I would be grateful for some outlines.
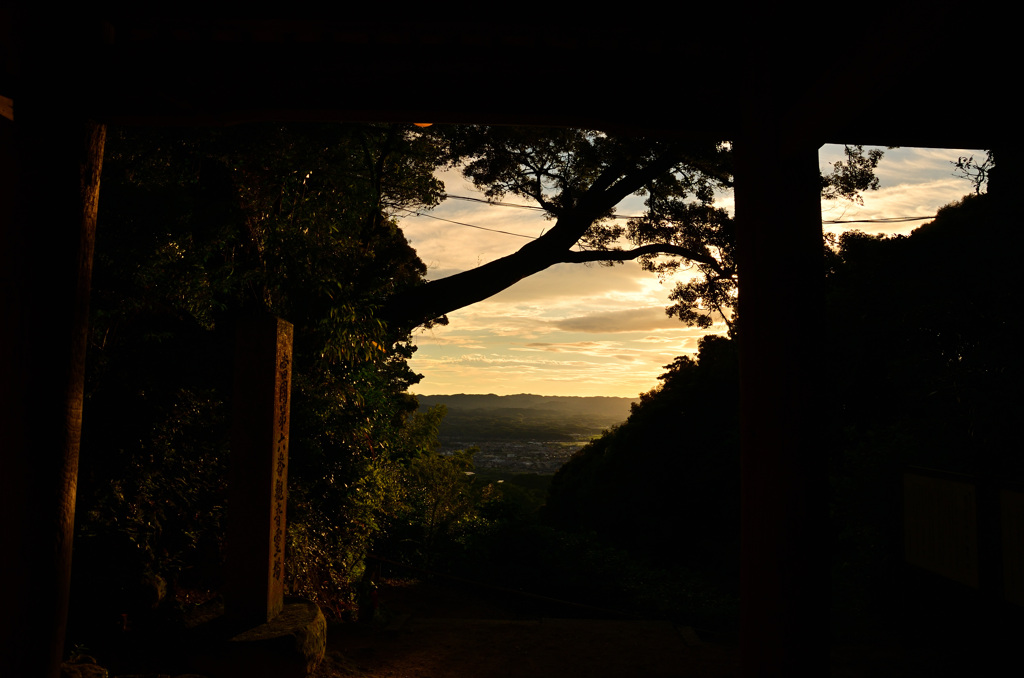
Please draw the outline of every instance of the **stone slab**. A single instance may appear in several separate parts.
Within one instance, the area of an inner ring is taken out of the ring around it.
[[[280,613],[268,622],[256,626],[246,627],[225,616],[222,604],[211,606],[192,618],[189,624],[196,652],[191,662],[198,671],[213,678],[304,678],[312,673],[323,659],[326,645],[326,621],[317,604],[303,600],[287,600]]]

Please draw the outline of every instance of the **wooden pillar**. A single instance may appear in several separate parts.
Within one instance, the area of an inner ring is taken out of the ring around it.
[[[0,559],[0,579],[8,590],[0,620],[0,676],[57,676],[63,644],[68,602],[82,412],[88,305],[100,170],[105,134],[104,126],[66,120],[61,128],[46,127],[47,144],[40,147],[30,141],[40,129],[21,136],[16,153],[20,162],[14,213],[4,204],[3,266],[2,337],[0,351],[3,362],[0,428],[3,433],[0,479],[0,517],[5,527],[4,557]]]
[[[12,91],[0,93],[13,102],[0,117],[0,432],[0,520],[4,526],[0,562],[0,580],[7,591],[0,615],[0,676],[57,677],[63,648],[68,601],[82,411],[89,294],[105,127],[89,120],[86,109],[87,73],[101,43],[102,27],[87,21],[54,22],[41,16],[28,16],[4,9],[0,25],[13,69],[6,73]]]
[[[82,409],[89,291],[105,127],[52,111],[27,97],[14,101],[14,120],[0,119],[4,182],[0,266],[2,285],[0,308],[0,355],[3,361],[0,398],[0,429],[3,433],[0,479],[0,517],[5,527],[4,557],[0,559],[0,581],[9,590],[0,617],[0,676],[57,676],[62,651],[67,614]]]
[[[741,557],[741,646],[744,677],[826,675],[828,670],[829,592],[827,453],[822,440],[823,385],[819,381],[822,354],[823,258],[817,145],[799,134],[797,126],[767,112],[735,144],[735,186],[739,288],[739,338],[741,381],[742,498]]]

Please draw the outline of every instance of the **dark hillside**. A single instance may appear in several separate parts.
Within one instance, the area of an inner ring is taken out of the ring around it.
[[[622,547],[667,559],[713,559],[710,570],[720,570],[727,560],[735,562],[739,525],[738,371],[735,343],[717,335],[702,339],[698,362],[680,356],[662,377],[662,385],[641,397],[627,421],[579,451],[555,476],[548,502],[549,517],[567,528],[602,533]]]
[[[1019,453],[1019,413],[1022,408],[1021,316],[1013,305],[1022,235],[1014,216],[990,195],[975,195],[942,209],[936,219],[905,237],[886,238],[848,231],[827,250],[826,306],[828,358],[821,366],[826,383],[828,437],[821,454],[830,456],[830,533],[822,536],[822,547],[832,550],[834,619],[845,630],[894,628],[887,624],[946,626],[965,629],[968,617],[930,588],[928,612],[919,612],[904,594],[909,570],[904,553],[902,477],[909,465],[980,478],[978,486],[1008,487],[1024,478],[1024,458]],[[580,450],[554,477],[546,509],[549,518],[566,529],[598,534],[621,547],[669,563],[691,565],[728,586],[737,582],[740,490],[737,409],[737,373],[733,342],[710,336],[703,340],[698,363],[683,357],[670,366],[660,387],[644,395],[626,422]]]

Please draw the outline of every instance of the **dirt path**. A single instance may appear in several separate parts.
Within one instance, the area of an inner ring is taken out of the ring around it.
[[[327,656],[314,678],[592,678],[667,677],[730,678],[739,676],[739,654],[737,644],[664,621],[567,618],[549,605],[484,595],[477,591],[416,584],[382,588],[380,598],[383,619],[377,625],[334,625],[329,629]],[[909,648],[893,643],[848,644],[832,648],[831,676],[835,678],[896,678],[985,675],[1009,675],[999,668],[1004,662],[998,650],[1018,646],[1003,639],[989,648],[966,638],[955,637]]]
[[[328,632],[328,655],[317,677],[358,676],[365,678],[520,678],[541,678],[646,676],[652,678],[687,675],[725,678],[738,675],[738,654],[733,646],[704,644],[690,629],[678,629],[669,622],[562,618],[539,616],[537,606],[477,597],[470,592],[422,585],[381,590],[381,607],[389,617],[385,626],[337,625]]]

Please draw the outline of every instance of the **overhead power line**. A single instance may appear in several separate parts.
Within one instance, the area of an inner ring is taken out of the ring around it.
[[[527,205],[497,201],[466,196],[461,196],[446,194],[446,198],[471,202],[475,202],[493,206],[510,207],[525,209],[529,210],[545,212],[546,210],[542,207],[534,205]],[[614,214],[610,218],[617,219],[637,219],[642,217]]]
[[[928,216],[906,217],[897,217],[870,219],[852,220],[823,220],[822,223],[829,224],[865,223],[897,223],[931,219],[935,219],[936,215]]]
[[[936,214],[926,216],[914,216],[868,219],[838,220],[822,220],[823,224],[898,223],[936,219]],[[402,208],[410,216],[425,217],[453,224],[481,230],[530,239],[537,239],[537,236],[529,235],[485,227],[438,217],[419,211]],[[493,206],[510,207],[540,211],[546,211],[538,206],[525,205],[495,201],[472,197],[447,194],[446,198],[480,203]],[[612,218],[627,219],[642,218],[617,215]]]
[[[496,229],[489,228],[457,221],[451,220],[412,210],[404,209],[410,216],[426,217],[466,227],[493,232],[515,236],[530,239],[536,239],[536,236],[522,234]]]
[[[480,203],[497,206],[512,207],[540,211],[544,211],[543,207],[532,205],[527,205],[490,200],[466,196],[462,196],[447,194],[446,193],[445,198]]]

